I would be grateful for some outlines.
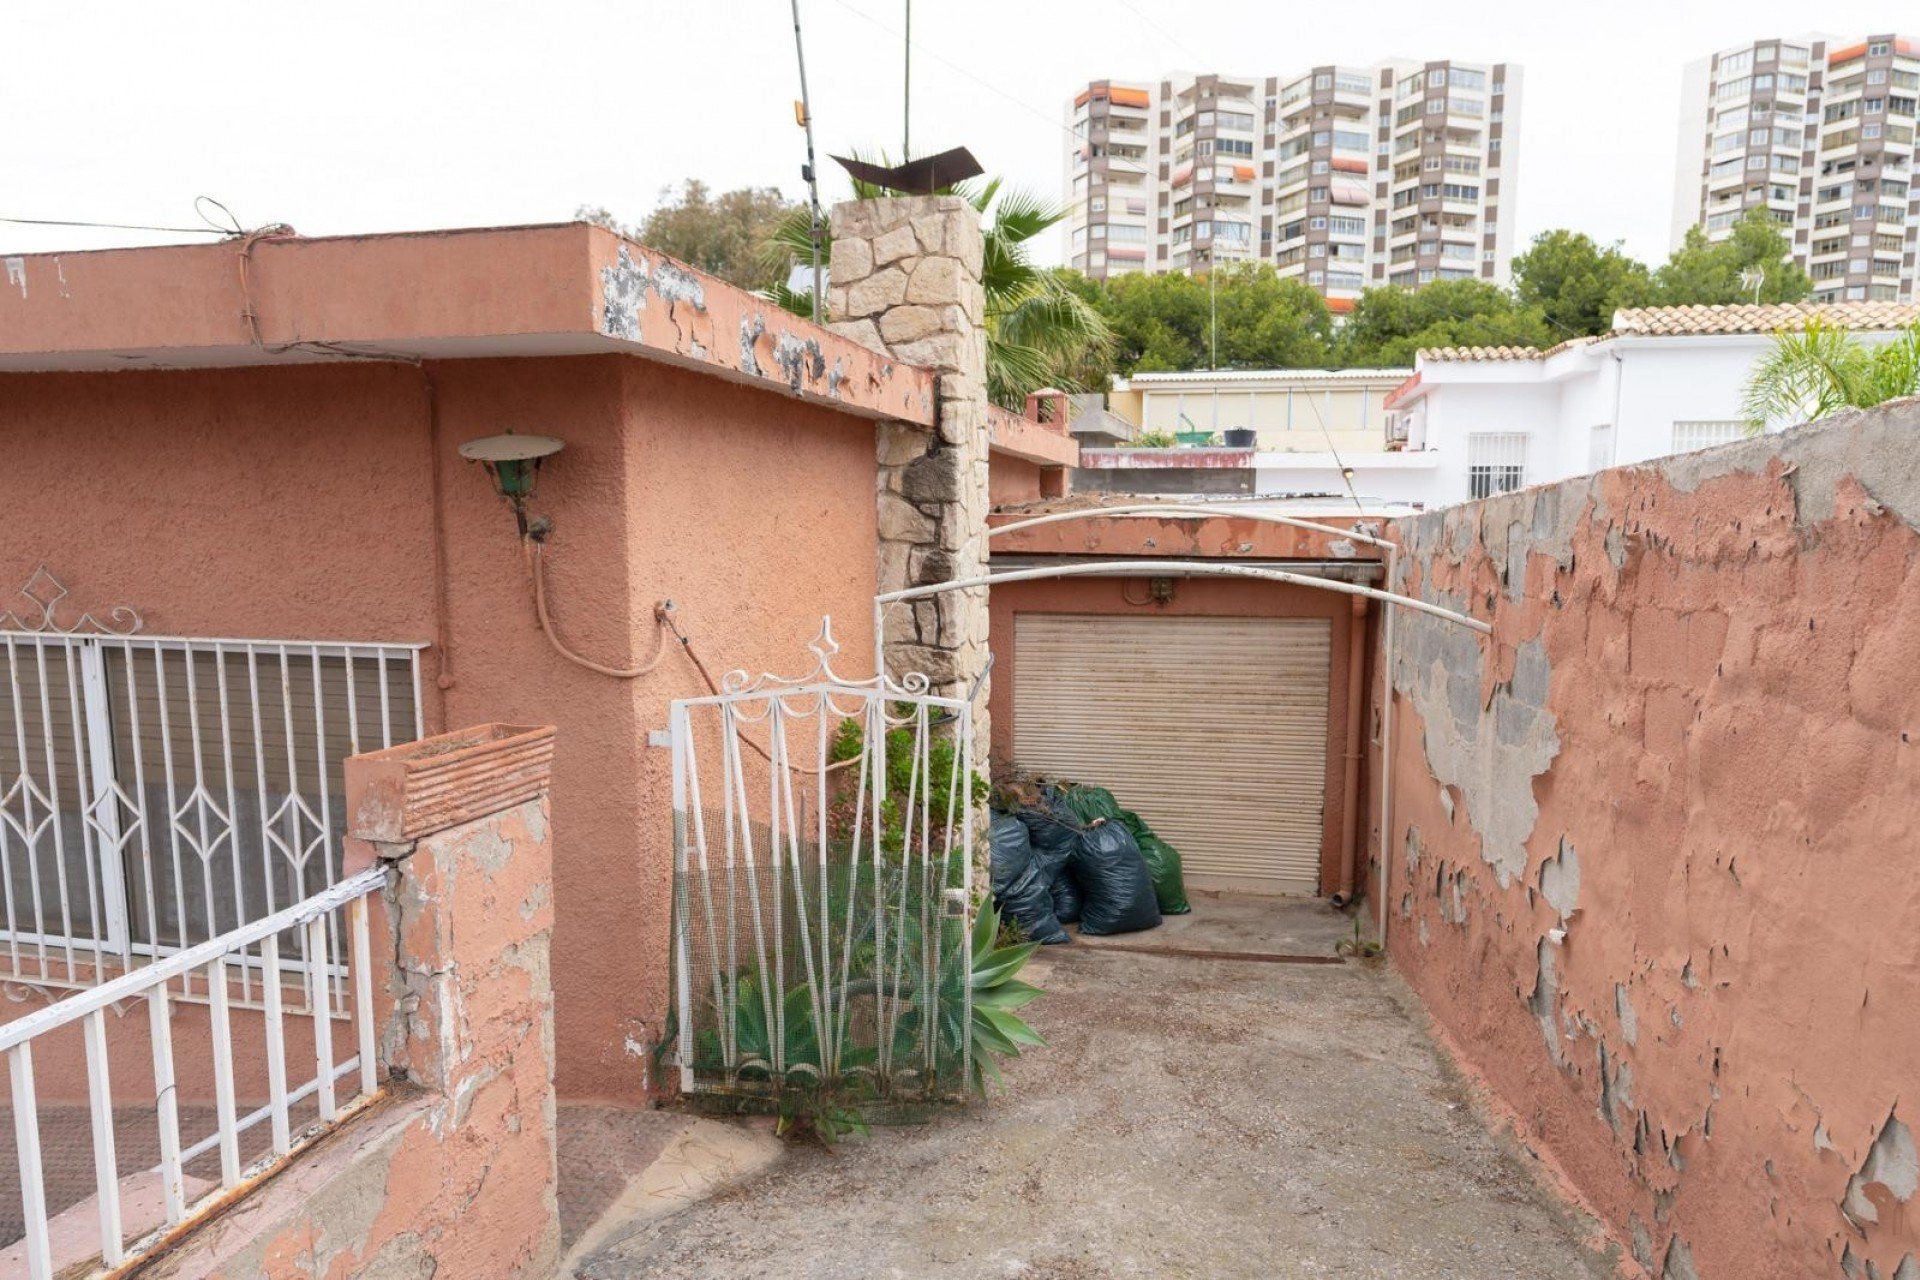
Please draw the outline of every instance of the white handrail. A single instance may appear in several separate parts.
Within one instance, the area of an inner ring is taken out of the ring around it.
[[[5,1052],[37,1036],[80,1019],[90,1012],[145,993],[149,988],[216,961],[248,945],[320,917],[383,887],[387,872],[378,865],[354,874],[304,901],[185,950],[170,955],[93,988],[89,988],[25,1017],[0,1025],[0,1052]]]
[[[367,899],[385,887],[387,870],[376,865],[352,875],[301,902],[67,998],[59,1003],[0,1027],[0,1056],[5,1056],[10,1079],[28,1277],[49,1280],[68,1262],[54,1253],[48,1218],[63,1206],[47,1204],[32,1057],[36,1037],[84,1021],[99,1223],[100,1259],[110,1267],[139,1256],[219,1196],[233,1193],[242,1183],[239,1135],[265,1117],[274,1120],[272,1163],[288,1157],[287,1106],[310,1093],[316,1096],[322,1126],[339,1117],[335,1081],[358,1073],[359,1094],[371,1095],[377,1089],[371,1010],[371,953]],[[128,1249],[114,1154],[112,1098],[103,1009],[143,998],[148,1011],[165,1226]],[[207,985],[217,1127],[212,1135],[182,1150],[169,987],[173,979],[201,970]],[[234,1091],[229,965],[257,942],[270,966],[264,977],[271,1099],[268,1104],[240,1118]],[[289,1095],[285,1078],[277,935],[299,929],[303,937],[302,973],[310,991],[309,1010],[314,1022],[315,1077]],[[342,1064],[334,1061],[328,964],[330,914],[346,909],[359,1054]],[[185,1163],[217,1147],[221,1163],[220,1187],[190,1205],[184,1178]]]

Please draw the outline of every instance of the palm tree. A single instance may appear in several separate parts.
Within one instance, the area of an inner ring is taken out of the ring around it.
[[[1032,262],[1030,240],[1063,220],[1066,210],[1023,191],[1005,189],[997,177],[984,183],[962,182],[942,193],[964,196],[982,217],[984,246],[982,272],[986,307],[988,396],[997,404],[1019,409],[1030,392],[1045,387],[1081,390],[1075,371],[1098,363],[1087,356],[1104,354],[1113,338],[1105,319],[1086,300],[1067,289],[1057,276]],[[783,267],[811,260],[810,217],[805,207],[790,212],[771,236],[771,251],[783,259]],[[785,309],[804,316],[812,315],[810,294],[790,290],[783,281],[765,294]],[[854,194],[859,199],[885,198],[893,192],[855,179]],[[831,239],[822,244],[822,263],[830,261]]]
[[[1848,407],[1871,407],[1896,398],[1920,394],[1920,322],[1912,326],[1888,343],[1870,348],[1849,331],[1817,316],[1808,319],[1803,327],[1776,332],[1772,349],[1755,364],[1745,388],[1742,409],[1754,434],[1773,422],[1794,423],[1816,420]]]

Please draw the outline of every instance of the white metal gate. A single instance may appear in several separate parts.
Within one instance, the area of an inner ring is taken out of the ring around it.
[[[417,646],[144,636],[131,610],[115,610],[111,626],[88,614],[64,626],[55,613],[65,589],[42,569],[22,594],[39,606],[36,617],[0,612],[0,844],[0,985],[16,1000],[28,989],[91,987],[123,970],[230,932],[322,891],[339,880],[344,808],[340,770],[345,756],[418,737],[420,722]],[[254,975],[242,967],[243,1000],[253,1000]],[[343,961],[343,938],[329,936],[330,959]],[[191,972],[179,982],[183,996],[201,985]]]
[[[968,702],[929,695],[925,678],[846,680],[831,670],[836,647],[824,623],[811,672],[795,679],[730,673],[718,695],[677,701],[671,705],[676,873],[675,913],[676,1047],[683,1090],[772,1096],[790,1088],[829,1089],[850,1100],[923,1100],[961,1094],[971,1064],[968,911],[978,795]]]

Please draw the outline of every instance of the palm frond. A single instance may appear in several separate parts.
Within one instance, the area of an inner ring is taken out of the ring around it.
[[[1873,360],[1848,331],[1814,317],[1800,329],[1776,332],[1773,345],[1753,368],[1742,396],[1742,411],[1755,432],[1775,422],[1791,423],[1816,420],[1859,401],[1868,394],[1867,384]]]
[[[1066,216],[1067,210],[1028,191],[1013,189],[1003,193],[993,210],[992,234],[1015,245],[1021,244],[1057,224]]]

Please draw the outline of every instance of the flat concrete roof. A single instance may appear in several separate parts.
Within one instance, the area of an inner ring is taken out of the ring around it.
[[[624,353],[790,394],[860,416],[934,425],[936,378],[930,371],[896,362],[734,286],[594,225],[579,223],[313,238],[282,231],[255,232],[215,243],[8,256],[0,265],[0,373],[252,366],[365,359],[426,360]]]

